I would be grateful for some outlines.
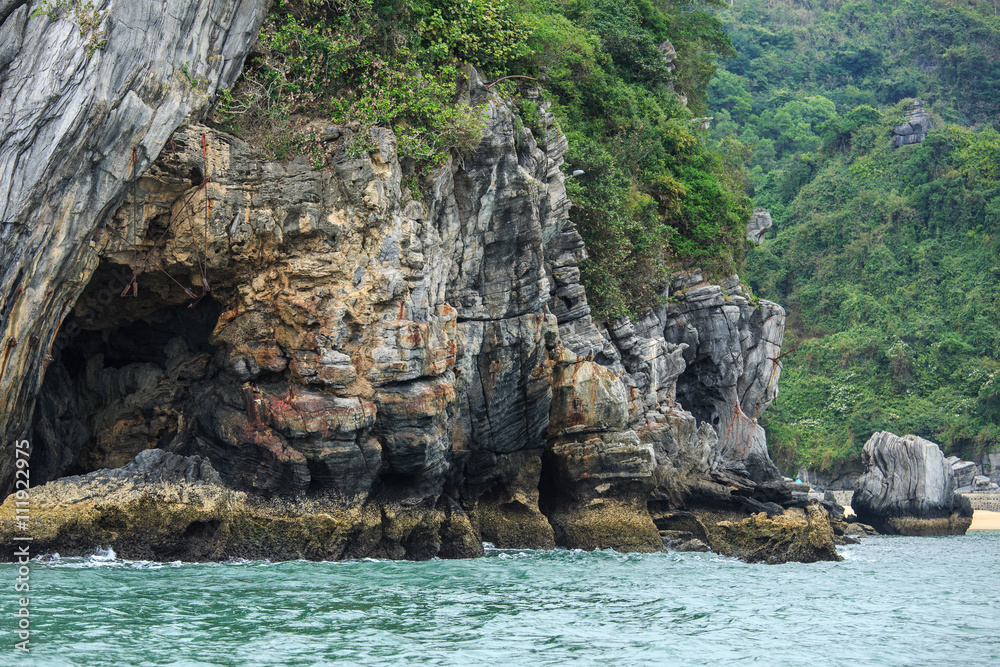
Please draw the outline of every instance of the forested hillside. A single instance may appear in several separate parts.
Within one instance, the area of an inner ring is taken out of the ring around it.
[[[966,457],[995,448],[1000,441],[1000,182],[1000,20],[997,2],[815,2],[747,0],[720,14],[737,52],[709,85],[709,107],[716,120],[712,135],[721,146],[746,146],[750,151],[751,187],[755,203],[773,213],[776,228],[761,247],[751,252],[745,276],[758,295],[785,304],[789,317],[780,397],[764,417],[772,453],[789,473],[798,464],[825,467],[856,456],[871,433],[882,429],[925,436]],[[902,121],[914,98],[921,99],[935,126],[922,144],[891,148],[891,129]]]

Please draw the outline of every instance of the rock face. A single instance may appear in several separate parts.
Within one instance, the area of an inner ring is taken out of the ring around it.
[[[111,546],[120,558],[199,561],[235,558],[314,559],[330,560],[376,554],[388,558],[468,557],[482,555],[482,544],[466,539],[471,532],[466,518],[447,504],[437,510],[415,513],[399,508],[380,513],[371,507],[357,506],[346,508],[323,497],[290,504],[278,499],[266,500],[225,486],[209,462],[197,456],[183,457],[155,449],[141,452],[131,464],[117,469],[96,471],[81,477],[67,477],[32,490],[32,546],[41,553],[57,551],[64,556],[86,556],[98,545]],[[12,495],[0,509],[0,534],[16,533],[13,519],[15,499]]]
[[[945,463],[951,466],[955,476],[956,487],[960,488],[965,487],[971,487],[974,478],[980,474],[980,468],[974,462],[961,460],[955,456],[945,458]]]
[[[264,15],[264,0],[222,0],[134,2],[98,0],[92,8],[97,25],[89,30],[75,24],[69,8],[56,8],[56,21],[46,14],[30,17],[39,2],[0,2],[0,171],[0,299],[0,323],[4,344],[3,373],[0,377],[0,400],[6,407],[0,414],[0,489],[9,489],[15,459],[11,443],[26,434],[57,331],[98,265],[103,226],[121,203],[130,178],[146,170],[182,121],[205,112],[219,87],[229,87],[238,75]]]
[[[951,466],[955,476],[956,493],[987,493],[1000,491],[1000,486],[993,482],[989,476],[983,475],[980,466],[970,461],[961,460],[957,457],[953,456],[945,459],[946,463]]]
[[[892,145],[895,149],[901,146],[921,143],[925,139],[928,132],[932,127],[930,116],[923,108],[921,100],[914,100],[911,109],[907,112],[905,122],[895,127],[892,133]]]
[[[966,499],[955,493],[955,477],[951,465],[946,462],[937,444],[911,434],[901,438],[889,432],[878,432],[865,443],[862,456],[865,472],[858,480],[852,501],[852,506],[859,520],[873,526],[882,533],[909,535],[933,535],[964,534],[971,523],[972,511]]]
[[[817,504],[811,504],[804,509],[793,508],[778,516],[768,517],[766,513],[759,513],[745,519],[718,521],[710,531],[710,541],[714,551],[739,558],[748,562],[760,562],[776,564],[792,561],[800,562],[835,561],[843,560],[836,552],[833,529],[829,518]]]
[[[767,211],[763,209],[755,209],[747,225],[747,237],[750,242],[759,245],[763,242],[766,233],[773,225],[772,215]]]
[[[478,556],[483,541],[510,548],[561,546],[646,551],[663,549],[664,516],[722,508],[730,519],[762,511],[771,518],[808,505],[807,488],[786,485],[769,459],[758,417],[776,396],[784,312],[775,303],[752,304],[733,275],[716,286],[694,271],[675,278],[670,304],[602,327],[591,316],[578,266],[587,253],[572,222],[561,169],[567,141],[543,110],[539,137],[516,121],[513,110],[469,69],[462,95],[485,110],[485,137],[474,152],[447,161],[418,184],[404,177],[392,131],[374,128],[363,139],[373,148],[359,156],[349,148],[358,130],[314,121],[327,161],[323,169],[303,158],[274,163],[240,140],[194,121],[215,86],[230,80],[218,71],[198,101],[176,102],[191,117],[175,131],[159,120],[134,131],[151,138],[149,169],[136,152],[140,177],[128,181],[128,163],[101,166],[103,213],[83,221],[70,191],[52,191],[67,213],[48,219],[50,237],[64,238],[62,267],[87,265],[75,284],[62,268],[48,279],[61,295],[57,310],[5,311],[8,328],[36,327],[43,342],[16,363],[36,364],[40,390],[18,384],[3,418],[19,434],[23,396],[30,423],[32,483],[53,482],[31,491],[45,509],[45,544],[65,554],[108,543],[120,554],[209,558],[232,556],[428,558]],[[251,27],[260,16],[239,9],[207,23]],[[0,542],[11,538],[14,508],[10,500],[0,510]],[[114,140],[128,146],[139,141],[127,132]],[[709,541],[704,527],[690,539]]]
[[[797,472],[797,477],[809,485],[815,490],[821,490],[844,491],[852,493],[858,478],[863,472],[860,460],[851,459],[825,470],[810,470],[801,466]]]
[[[546,455],[549,466],[549,493],[544,500],[543,509],[553,526],[557,544],[573,548],[588,548],[598,544],[624,551],[659,551],[662,545],[656,528],[646,509],[646,501],[654,486],[653,473],[657,464],[652,444],[641,442],[637,433],[626,426],[628,416],[625,387],[612,371],[563,349],[556,358],[550,437]]]
[[[677,398],[700,422],[712,425],[720,438],[715,450],[724,467],[758,483],[781,477],[767,453],[765,434],[757,419],[776,397],[780,372],[780,345],[784,330],[785,312],[776,304],[764,300],[756,307],[747,299],[735,277],[716,285],[705,284],[699,274],[687,274],[676,279],[672,291],[677,301],[666,312],[665,338],[671,343],[686,346],[682,355],[687,366],[677,380]]]

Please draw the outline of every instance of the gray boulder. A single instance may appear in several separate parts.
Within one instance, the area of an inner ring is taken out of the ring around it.
[[[975,477],[981,474],[979,466],[970,461],[965,461],[953,456],[946,459],[946,462],[951,466],[956,478],[956,487],[962,487],[971,486]]]
[[[674,549],[679,552],[702,552],[702,553],[711,551],[711,548],[700,539],[695,538],[678,544]]]
[[[972,481],[972,486],[975,491],[991,491],[996,489],[998,485],[992,482],[989,477],[982,475],[976,475]]]
[[[932,128],[932,124],[929,113],[923,109],[921,100],[914,100],[911,109],[906,115],[906,121],[893,129],[892,147],[897,148],[901,146],[921,143],[926,137],[928,131]]]
[[[955,493],[955,476],[951,466],[947,464],[939,447],[935,443],[911,434],[901,438],[889,432],[880,432],[873,435],[864,446],[862,457],[865,471],[858,480],[852,500],[852,506],[859,520],[873,526],[882,533],[909,535],[931,535],[964,534],[971,523],[972,510],[967,500]]]
[[[772,215],[764,209],[755,209],[747,225],[747,236],[748,240],[756,245],[760,245],[763,241],[766,233],[773,225]]]

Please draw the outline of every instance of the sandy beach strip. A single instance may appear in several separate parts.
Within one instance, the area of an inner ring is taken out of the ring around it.
[[[1000,512],[980,510],[975,510],[972,523],[969,529],[971,531],[983,531],[1000,530]]]

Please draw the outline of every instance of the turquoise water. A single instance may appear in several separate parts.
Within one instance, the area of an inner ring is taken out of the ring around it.
[[[486,558],[462,561],[398,562],[376,561],[201,564],[125,562],[104,556],[31,563],[32,650],[27,657],[13,650],[14,565],[0,565],[0,575],[11,582],[2,596],[6,646],[0,647],[0,665],[326,665],[330,664],[527,665],[753,664],[770,665],[911,665],[1000,663],[1000,533],[977,533],[962,537],[926,538],[873,537],[842,550],[844,563],[752,565],[710,554],[631,554],[567,551],[489,551]]]

